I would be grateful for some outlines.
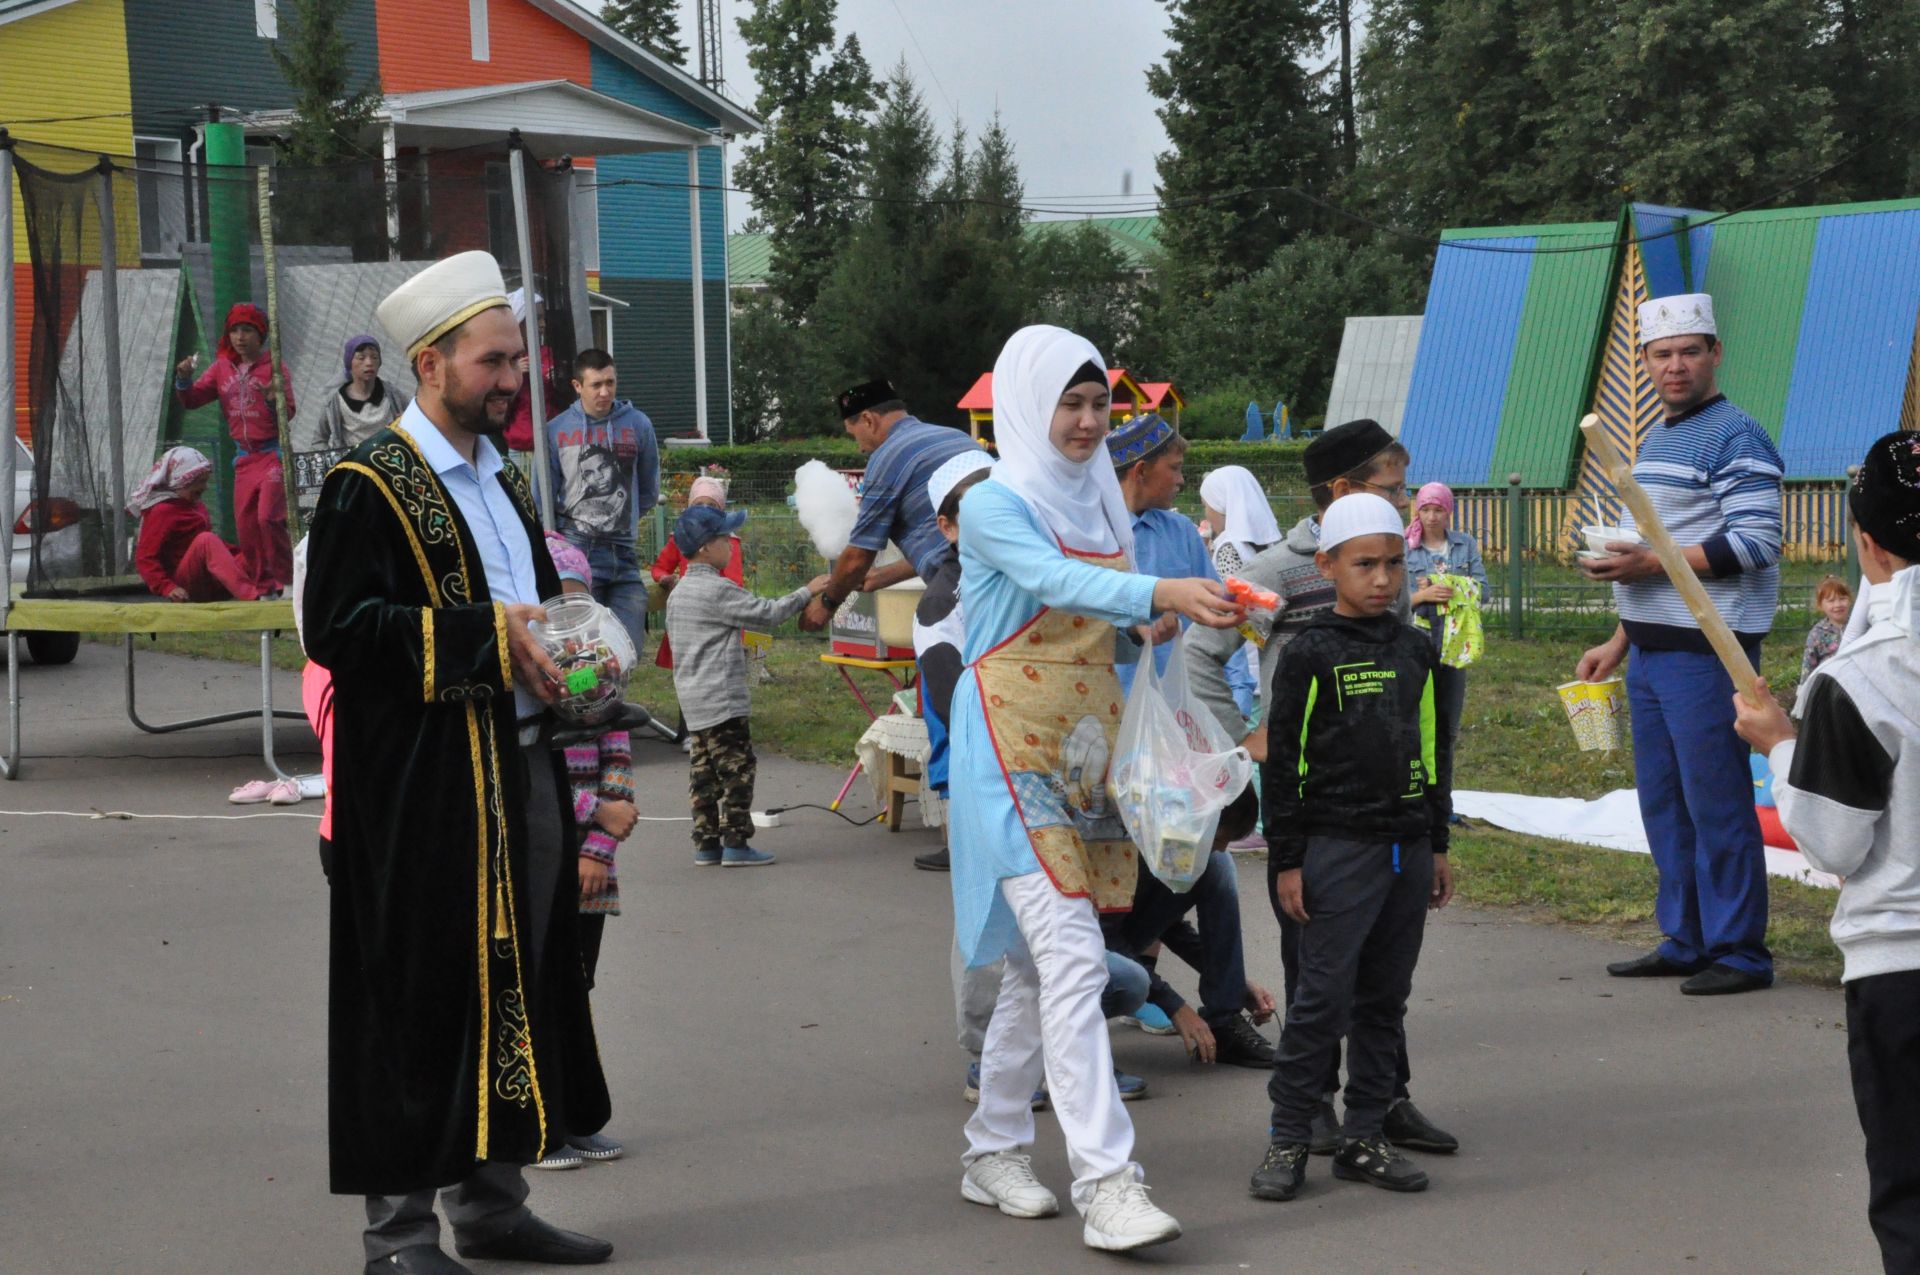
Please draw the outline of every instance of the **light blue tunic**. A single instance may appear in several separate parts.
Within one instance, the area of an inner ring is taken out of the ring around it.
[[[970,966],[987,965],[1004,954],[1018,931],[998,887],[1000,880],[1041,870],[1012,797],[987,726],[974,664],[1048,607],[1126,627],[1152,619],[1152,593],[1158,578],[1096,566],[1067,557],[1026,501],[1001,483],[989,480],[976,485],[962,498],[959,548],[966,615],[964,658],[969,668],[957,685],[951,709],[950,840],[957,943]]]

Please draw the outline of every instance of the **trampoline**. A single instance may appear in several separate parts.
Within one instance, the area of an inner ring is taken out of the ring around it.
[[[118,634],[123,638],[125,657],[125,708],[129,721],[142,731],[156,735],[257,717],[260,723],[262,760],[278,779],[297,778],[282,769],[276,759],[273,733],[275,720],[306,721],[303,711],[274,708],[270,643],[277,633],[294,629],[290,601],[177,604],[160,600],[98,599],[32,599],[15,596],[0,612],[7,649],[7,747],[0,759],[0,778],[15,780],[22,770],[22,713],[19,648],[26,631]],[[146,633],[258,632],[260,653],[260,696],[259,705],[159,724],[140,717],[137,699],[137,637]]]

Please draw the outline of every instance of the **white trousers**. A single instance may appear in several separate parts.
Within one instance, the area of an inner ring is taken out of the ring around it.
[[[1099,1180],[1128,1168],[1140,1179],[1140,1166],[1132,1160],[1134,1130],[1117,1088],[1101,998],[1107,982],[1105,948],[1096,911],[1090,899],[1064,897],[1043,871],[1001,880],[1000,889],[1016,920],[1021,941],[1006,954],[1004,974],[982,1052],[980,1101],[966,1128],[969,1145],[964,1161],[1033,1145],[1036,1129],[1030,1101],[1044,1074],[1066,1144],[1074,1181],[1071,1194],[1075,1207],[1084,1214]]]

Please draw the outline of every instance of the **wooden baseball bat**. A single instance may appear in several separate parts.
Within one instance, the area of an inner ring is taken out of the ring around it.
[[[1695,571],[1664,526],[1648,495],[1633,477],[1631,469],[1595,415],[1588,414],[1579,427],[1589,449],[1636,520],[1637,530],[1648,542],[1738,690],[1751,703],[1758,707],[1752,687],[1757,674],[1743,647],[1706,592]]]

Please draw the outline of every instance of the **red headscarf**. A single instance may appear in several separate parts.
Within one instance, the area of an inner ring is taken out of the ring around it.
[[[238,363],[238,356],[229,342],[228,334],[234,326],[243,323],[253,326],[261,333],[263,346],[269,330],[266,314],[258,307],[249,302],[240,302],[233,305],[229,311],[218,344],[217,355]]]

